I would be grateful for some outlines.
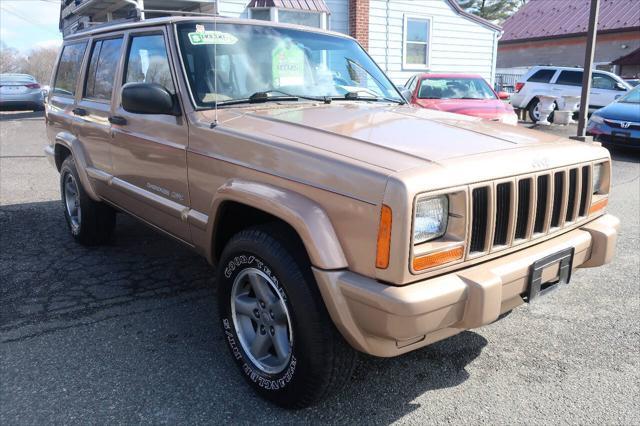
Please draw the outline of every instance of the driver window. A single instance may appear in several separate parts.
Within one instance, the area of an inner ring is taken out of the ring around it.
[[[605,75],[599,74],[595,74],[592,78],[592,87],[597,89],[614,90],[616,89],[616,81],[610,77]]]
[[[131,40],[127,63],[125,83],[133,82],[150,83],[156,83],[161,85],[167,89],[171,94],[175,94],[175,91],[172,79],[163,34],[135,36]]]

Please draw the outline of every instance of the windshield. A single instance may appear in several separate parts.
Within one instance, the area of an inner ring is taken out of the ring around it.
[[[626,103],[636,103],[640,104],[640,86],[636,86],[633,90],[629,91],[627,94],[620,98],[619,102]]]
[[[437,78],[426,78],[421,81],[418,96],[421,99],[496,99],[496,95],[482,78]]]
[[[200,24],[192,22],[177,25],[179,43],[187,77],[194,100],[198,107],[213,107],[215,103],[222,104],[236,100],[248,99],[252,95],[269,93],[274,99],[285,95],[317,98],[382,99],[403,102],[394,86],[357,43],[349,39],[312,32],[265,26],[237,24],[218,24],[215,32],[213,23]]]

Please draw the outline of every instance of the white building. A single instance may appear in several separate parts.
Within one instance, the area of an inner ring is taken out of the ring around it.
[[[403,83],[413,74],[424,71],[480,74],[493,85],[498,41],[501,34],[501,28],[485,20],[462,11],[455,0],[217,0],[96,0],[62,0],[61,21],[60,28],[66,34],[73,31],[80,22],[99,22],[124,18],[132,7],[132,1],[137,1],[143,9],[164,10],[185,10],[205,12],[216,12],[223,16],[258,19],[314,26],[351,35],[359,41],[387,74],[397,83]]]

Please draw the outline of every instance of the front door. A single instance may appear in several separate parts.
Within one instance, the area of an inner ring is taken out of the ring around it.
[[[117,190],[117,203],[139,217],[185,241],[191,240],[185,213],[190,204],[188,188],[186,162],[186,150],[188,142],[188,128],[184,115],[178,116],[155,114],[138,114],[125,111],[119,99],[110,118],[113,133],[112,154],[114,169],[114,186]],[[167,48],[166,35],[163,28],[152,30],[147,29],[129,32],[122,73],[121,84],[133,82],[156,83],[162,85],[172,94],[176,94]]]
[[[614,78],[602,73],[594,72],[592,76],[592,82],[590,94],[590,107],[595,109],[603,107],[611,103],[627,92],[620,90],[617,86],[618,82]]]

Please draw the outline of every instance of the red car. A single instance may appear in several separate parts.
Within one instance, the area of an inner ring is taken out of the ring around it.
[[[481,76],[469,74],[440,74],[422,73],[414,76],[406,83],[405,88],[411,92],[410,103],[426,108],[473,116],[514,125],[517,125],[518,119],[511,105],[502,101],[509,98],[509,94],[505,92],[496,93]]]

